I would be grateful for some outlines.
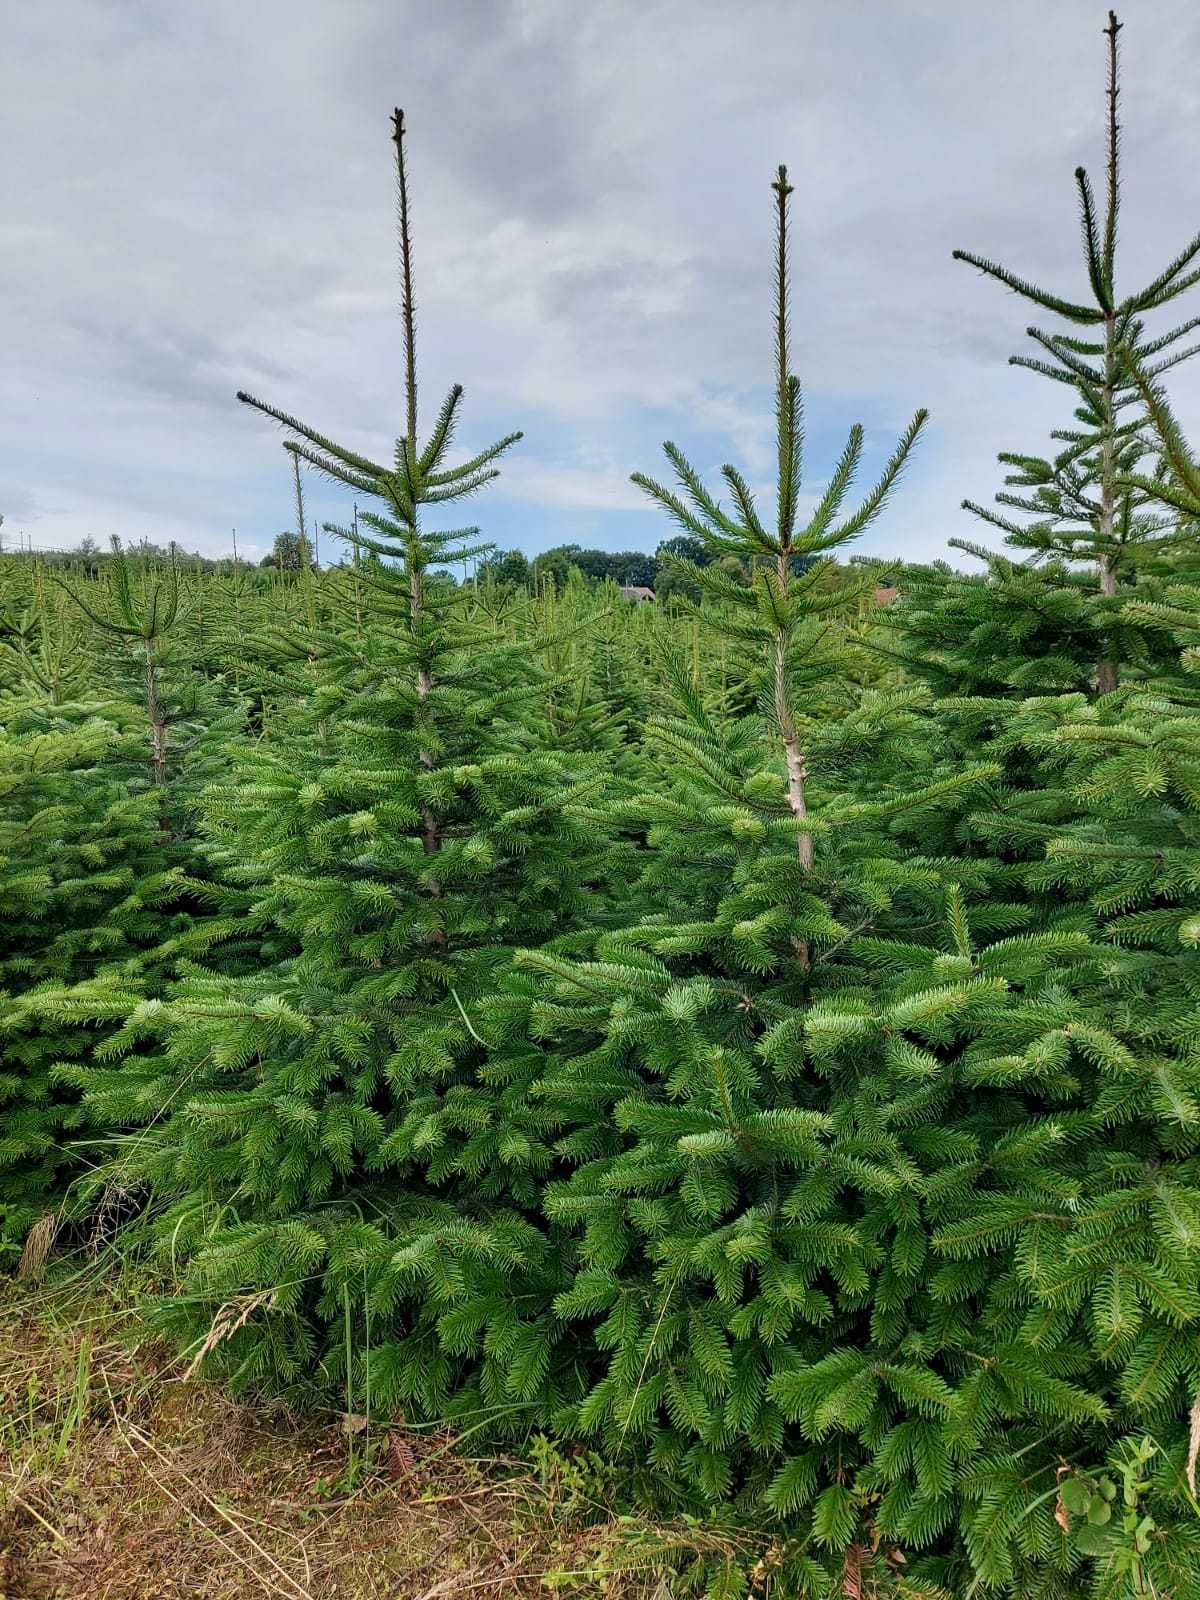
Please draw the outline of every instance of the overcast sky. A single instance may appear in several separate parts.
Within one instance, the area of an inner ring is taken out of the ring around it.
[[[628,472],[658,467],[660,441],[675,438],[707,472],[731,458],[765,484],[771,463],[771,176],[780,159],[790,164],[794,193],[794,362],[804,381],[809,422],[808,488],[819,489],[854,419],[867,425],[870,470],[918,404],[933,412],[917,461],[863,549],[923,558],[978,530],[958,505],[998,486],[997,449],[1042,450],[1048,428],[1064,422],[1063,390],[1005,365],[1031,316],[1021,302],[949,258],[956,245],[991,255],[1052,288],[1085,294],[1071,172],[1082,161],[1102,180],[1104,7],[1089,0],[905,0],[323,0],[59,0],[38,6],[0,0],[0,505],[5,532],[50,548],[117,533],[222,553],[235,525],[243,553],[262,553],[291,518],[289,467],[276,430],[233,399],[244,386],[347,442],[383,449],[403,424],[389,119],[394,103],[408,112],[424,416],[454,380],[465,384],[464,452],[516,427],[526,436],[470,515],[491,539],[532,552],[563,541],[650,550],[672,530],[641,504]],[[1200,8],[1191,0],[1141,0],[1124,28],[1125,203],[1118,293],[1151,276],[1200,226]],[[1185,423],[1200,427],[1200,361],[1172,383]],[[340,492],[311,482],[309,503],[321,518],[342,519]]]

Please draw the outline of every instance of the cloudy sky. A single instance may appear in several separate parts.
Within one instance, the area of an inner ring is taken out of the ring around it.
[[[38,6],[7,3],[0,70],[0,503],[5,535],[56,548],[116,532],[221,553],[236,525],[242,552],[262,552],[291,518],[288,464],[272,426],[233,400],[245,386],[347,442],[383,450],[402,422],[389,114],[406,107],[415,215],[420,358],[426,416],[452,381],[465,383],[464,451],[514,427],[526,433],[500,481],[471,510],[491,539],[532,552],[563,541],[649,550],[671,530],[640,504],[628,472],[657,466],[659,441],[674,437],[708,471],[733,458],[761,483],[770,473],[770,178],[784,159],[794,181],[794,357],[808,396],[810,489],[819,489],[852,420],[865,422],[874,467],[917,404],[933,412],[918,461],[864,548],[916,558],[976,532],[958,502],[997,487],[996,449],[1041,449],[1047,429],[1063,421],[1062,390],[1005,365],[1030,316],[1021,302],[949,259],[955,245],[990,254],[1053,288],[1082,293],[1071,169],[1102,166],[1104,8],[1092,0],[905,0],[286,0],[61,0]],[[1200,225],[1200,11],[1191,0],[1140,0],[1124,32],[1125,191],[1123,289],[1154,273]],[[1172,385],[1185,421],[1200,427],[1200,363]],[[340,493],[313,482],[309,502],[322,518],[342,519]]]

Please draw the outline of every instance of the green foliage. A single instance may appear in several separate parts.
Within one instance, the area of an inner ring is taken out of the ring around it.
[[[627,1553],[656,1572],[678,1554],[681,1591],[722,1595],[1183,1599],[1200,1591],[1200,1056],[1196,1049],[1200,967],[1200,582],[1192,568],[1200,472],[1160,381],[1168,345],[1140,323],[1195,280],[1196,243],[1145,290],[1117,297],[1116,19],[1111,20],[1106,210],[1078,176],[1089,289],[1068,301],[980,260],[975,265],[1077,328],[1040,336],[1036,369],[1074,389],[1077,426],[1048,457],[1018,456],[1000,524],[1016,557],[984,551],[985,575],[839,557],[882,513],[925,420],[920,411],[855,506],[861,428],[812,495],[802,490],[803,408],[788,353],[788,178],[774,182],[777,469],[769,507],[732,464],[714,485],[670,444],[671,481],[634,479],[680,530],[651,559],[556,548],[533,562],[439,523],[439,509],[483,488],[517,435],[456,457],[461,388],[420,428],[405,128],[396,113],[405,403],[391,459],[370,459],[272,406],[242,397],[283,427],[296,474],[296,552],[307,550],[301,467],[351,488],[357,503],[340,566],[200,571],[120,550],[68,575],[5,563],[0,714],[0,1247],[14,1256],[30,1223],[51,1210],[154,1259],[168,1287],[147,1310],[193,1361],[240,1384],[325,1396],[355,1415],[407,1416],[523,1443],[581,1520],[638,1499],[680,1530]],[[661,605],[625,604],[626,582],[657,583]]]
[[[6,669],[0,711],[0,1255],[16,1254],[31,1223],[57,1209],[70,1213],[64,1185],[98,1163],[95,1148],[65,1138],[82,1124],[77,1092],[64,1075],[111,1036],[132,992],[142,997],[159,993],[178,958],[204,951],[228,930],[220,916],[205,916],[189,878],[202,864],[188,831],[175,831],[212,761],[241,730],[236,702],[219,677],[205,678],[167,644],[183,613],[178,568],[134,570],[114,540],[114,552],[86,595],[66,591],[40,570],[14,560],[3,567],[0,655]],[[84,993],[90,1025],[82,1026],[78,1006]]]
[[[260,566],[273,568],[279,572],[301,572],[312,563],[312,553],[306,536],[292,532],[283,532],[276,536],[271,553],[261,559]]]
[[[1006,543],[1057,563],[1042,587],[1062,585],[1064,565],[1082,561],[1094,565],[1101,599],[1081,609],[1105,653],[1096,668],[1097,684],[1104,693],[1116,688],[1123,650],[1114,601],[1120,580],[1185,544],[1189,531],[1159,505],[1159,455],[1134,373],[1139,367],[1148,382],[1199,352],[1200,345],[1179,346],[1200,324],[1195,316],[1152,336],[1144,318],[1175,302],[1200,280],[1200,233],[1193,237],[1157,277],[1128,296],[1117,292],[1117,241],[1121,197],[1118,50],[1119,22],[1111,11],[1108,24],[1107,125],[1104,217],[1098,216],[1090,178],[1081,166],[1074,171],[1088,289],[1077,303],[1048,292],[989,260],[960,250],[954,255],[1068,325],[1068,332],[1027,329],[1038,354],[1013,356],[1012,362],[1070,390],[1074,406],[1070,427],[1055,430],[1056,454],[1046,459],[1028,452],[1003,452],[998,459],[1008,469],[996,512],[967,499],[963,506],[1005,534]],[[1006,582],[1015,575],[993,566],[993,575]]]

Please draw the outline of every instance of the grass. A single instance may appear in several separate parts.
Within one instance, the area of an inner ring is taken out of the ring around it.
[[[214,1383],[195,1377],[141,1326],[132,1292],[118,1280],[79,1278],[38,1288],[0,1280],[0,1600],[232,1600],[255,1595],[295,1600],[486,1600],[564,1594],[583,1600],[665,1600],[690,1589],[682,1573],[699,1558],[723,1558],[719,1543],[693,1528],[674,1530],[619,1516],[605,1500],[605,1478],[598,1464],[539,1446],[527,1462],[468,1460],[448,1436],[393,1426],[366,1430],[361,1417],[301,1417],[279,1404],[234,1399]]]

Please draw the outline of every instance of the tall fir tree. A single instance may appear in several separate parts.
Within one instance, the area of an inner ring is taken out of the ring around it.
[[[337,530],[363,558],[332,588],[336,615],[302,635],[325,731],[306,745],[292,736],[246,748],[203,801],[210,844],[231,888],[250,894],[244,925],[263,939],[265,960],[236,973],[195,966],[164,1002],[134,1007],[120,1041],[127,1055],[73,1073],[98,1122],[146,1122],[121,1148],[106,1179],[150,1191],[150,1231],[178,1261],[191,1260],[189,1291],[171,1311],[198,1346],[219,1306],[243,1294],[258,1307],[212,1355],[244,1378],[307,1372],[315,1349],[338,1362],[345,1314],[382,1343],[405,1337],[403,1306],[372,1290],[366,1263],[391,1260],[413,1215],[470,1238],[482,1211],[498,1229],[507,1207],[522,1248],[521,1207],[536,1208],[549,1154],[544,1115],[523,1093],[529,1049],[484,1068],[478,1008],[501,980],[512,947],[551,938],[590,920],[604,843],[584,804],[604,777],[594,755],[537,734],[547,686],[525,640],[497,636],[440,567],[483,550],[475,529],[433,530],[422,513],[470,496],[490,481],[514,434],[454,465],[449,454],[463,390],[452,388],[426,437],[419,435],[412,251],[404,118],[393,118],[399,208],[405,415],[391,465],[374,461],[249,395],[245,402],[283,424],[292,456],[356,492],[356,525]],[[449,1387],[445,1363],[411,1371],[433,1397]],[[389,1356],[375,1352],[377,1393]]]
[[[1200,324],[1194,315],[1163,331],[1151,332],[1146,319],[1171,306],[1200,280],[1200,232],[1150,281],[1123,295],[1117,283],[1119,217],[1121,204],[1118,35],[1122,25],[1110,11],[1107,26],[1106,132],[1104,205],[1101,214],[1086,169],[1075,169],[1087,286],[1078,300],[1045,289],[989,259],[958,249],[954,255],[1066,325],[1062,330],[1027,329],[1037,351],[1010,357],[1011,362],[1068,389],[1075,408],[1071,425],[1054,430],[1055,452],[1045,458],[1029,452],[1003,452],[998,459],[1009,470],[995,510],[968,499],[963,506],[1002,534],[1010,550],[1033,552],[1033,568],[962,541],[951,544],[989,564],[987,587],[945,573],[907,579],[916,603],[908,622],[906,661],[918,670],[928,656],[968,681],[982,677],[1006,693],[1094,687],[1102,694],[1116,688],[1124,662],[1144,666],[1148,641],[1122,621],[1118,592],[1181,544],[1178,520],[1166,515],[1140,479],[1154,472],[1155,446],[1127,356],[1154,377],[1197,354],[1200,344],[1181,344]]]
[[[745,1514],[786,1519],[796,1538],[788,1576],[827,1589],[870,1552],[869,1493],[851,1485],[844,1443],[820,1425],[803,1445],[804,1409],[793,1381],[839,1344],[863,1346],[852,1371],[829,1373],[830,1391],[855,1385],[879,1418],[954,1406],[940,1372],[902,1352],[905,1330],[892,1311],[919,1278],[923,1236],[914,1175],[945,1160],[955,1147],[950,1130],[920,1127],[928,1114],[912,1084],[889,1106],[880,1059],[861,1055],[853,1072],[826,1071],[822,1028],[837,1036],[839,996],[879,1006],[861,936],[876,925],[886,949],[899,927],[925,935],[943,922],[940,863],[901,860],[887,838],[890,817],[955,805],[991,771],[966,769],[927,786],[895,773],[883,784],[872,756],[914,704],[910,693],[868,693],[848,703],[849,622],[874,575],[832,586],[830,557],[878,515],[924,420],[920,412],[864,501],[847,515],[842,510],[864,443],[856,428],[811,518],[800,521],[801,403],[787,355],[787,172],[777,177],[776,409],[779,457],[776,512],[768,525],[736,468],[722,469],[734,508],[725,511],[678,448],[666,447],[680,490],[641,476],[635,480],[713,555],[734,555],[748,576],[741,583],[714,563],[684,567],[755,689],[756,715],[735,717],[697,693],[685,659],[666,657],[677,706],[648,730],[661,764],[657,787],[619,808],[627,823],[649,824],[649,854],[664,863],[658,913],[601,938],[583,960],[532,949],[521,960],[545,991],[530,1013],[530,1029],[554,1048],[538,1093],[568,1124],[558,1148],[578,1169],[545,1195],[551,1237],[576,1235],[579,1257],[554,1307],[591,1367],[590,1390],[556,1425],[645,1460],[711,1509],[734,1498]],[[978,997],[940,984],[935,949],[921,944],[925,983],[909,986],[905,1026],[937,1033]],[[828,1374],[814,1371],[814,1398]]]

